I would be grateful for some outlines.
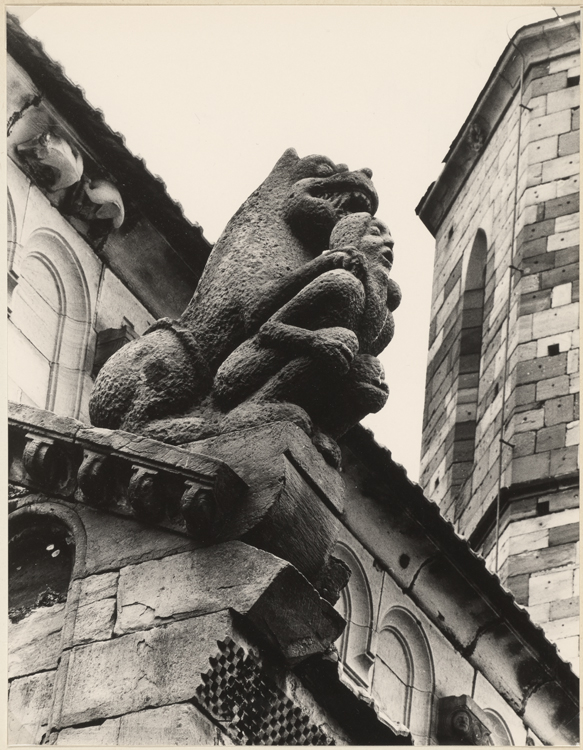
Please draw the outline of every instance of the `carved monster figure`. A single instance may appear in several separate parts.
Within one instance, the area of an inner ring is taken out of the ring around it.
[[[385,403],[388,393],[380,363],[375,358],[392,339],[394,329],[393,312],[400,303],[400,288],[389,276],[393,261],[393,242],[387,227],[368,213],[356,213],[343,218],[332,231],[329,249],[323,255],[341,252],[350,257],[343,270],[338,269],[326,272],[307,285],[263,325],[256,336],[242,344],[219,368],[213,388],[214,399],[224,409],[234,409],[221,424],[221,430],[226,431],[279,418],[294,421],[307,430],[315,428],[315,443],[335,464],[339,455],[327,438],[339,436],[368,413],[378,411]],[[330,341],[341,345],[325,347]]]
[[[369,169],[353,171],[322,156],[299,158],[293,149],[286,151],[264,183],[256,190],[233,217],[212,252],[193,298],[178,322],[162,318],[143,337],[119,350],[103,367],[96,382],[90,404],[91,421],[98,426],[120,428],[179,444],[217,433],[223,416],[211,391],[216,372],[234,350],[257,333],[261,326],[313,283],[333,272],[343,277],[341,299],[328,296],[330,319],[320,312],[311,331],[310,351],[329,363],[331,369],[354,376],[359,382],[372,381],[369,372],[364,379],[358,375],[360,365],[354,359],[359,347],[357,326],[362,314],[350,311],[353,302],[361,312],[367,294],[357,276],[363,259],[354,249],[327,251],[331,232],[342,216],[363,211],[373,215],[378,204]],[[380,379],[379,365],[374,365],[376,381]],[[386,313],[386,297],[382,315]]]

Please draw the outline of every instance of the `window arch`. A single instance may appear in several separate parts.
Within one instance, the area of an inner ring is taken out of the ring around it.
[[[369,686],[369,672],[374,659],[371,649],[373,630],[373,608],[371,590],[365,570],[357,556],[348,546],[342,543],[338,543],[333,554],[347,564],[352,574],[347,585],[342,591],[337,608],[348,623],[338,642],[338,648],[344,671],[358,684],[365,686]]]
[[[473,470],[477,418],[478,396],[483,330],[485,282],[487,251],[487,238],[484,230],[478,229],[470,253],[466,273],[462,302],[456,421],[454,432],[451,485],[454,494],[459,490]]]
[[[11,383],[11,397],[67,416],[78,417],[81,409],[85,372],[86,353],[90,332],[91,306],[86,278],[76,255],[60,235],[47,228],[35,232],[27,242],[19,266],[19,282],[13,293],[9,332],[9,376]]]
[[[419,621],[405,608],[397,606],[390,609],[382,619],[374,670],[373,691],[386,713],[393,719],[406,725],[413,735],[416,744],[429,744],[431,733],[434,680],[434,671],[432,655],[426,635]]]
[[[505,721],[497,712],[492,709],[485,709],[485,712],[488,717],[489,726],[492,730],[491,737],[491,744],[494,746],[513,746],[514,744],[511,734]]]

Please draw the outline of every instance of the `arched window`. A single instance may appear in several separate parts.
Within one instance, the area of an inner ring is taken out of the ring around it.
[[[18,270],[19,278],[12,297],[8,344],[9,398],[50,410],[65,416],[80,417],[84,387],[90,379],[85,366],[91,319],[89,293],[84,273],[76,256],[63,239],[49,229],[36,231],[26,244]]]
[[[491,744],[494,746],[510,746],[514,745],[510,732],[503,718],[498,713],[491,709],[484,709],[488,717],[488,724],[492,731],[491,738]]]
[[[480,366],[483,334],[484,298],[487,251],[487,239],[484,230],[478,229],[471,251],[467,269],[462,302],[461,329],[456,419],[454,434],[451,484],[453,495],[457,492],[471,474],[474,460]]]
[[[58,663],[62,649],[62,631],[65,623],[66,601],[72,577],[79,574],[82,558],[77,561],[74,539],[69,524],[60,518],[58,509],[39,505],[22,507],[9,518],[9,606],[8,659],[9,693],[8,702],[10,744],[41,744],[46,735]],[[75,516],[69,509],[62,509],[64,517]],[[82,551],[85,543],[84,533],[80,533]],[[79,521],[74,517],[73,527],[78,531]]]
[[[356,683],[363,686],[369,686],[369,672],[374,659],[371,649],[371,643],[373,632],[373,612],[371,591],[365,571],[360,561],[354,552],[346,544],[339,543],[333,554],[347,564],[351,571],[351,575],[348,585],[342,590],[337,609],[347,621],[347,626],[337,644],[344,672]]]
[[[415,744],[425,745],[430,743],[434,684],[434,669],[430,648],[422,626],[411,612],[401,607],[392,607],[382,619],[374,668],[373,694],[389,717],[405,725],[412,733]]]

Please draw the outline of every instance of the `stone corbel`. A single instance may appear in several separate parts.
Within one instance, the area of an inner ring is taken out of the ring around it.
[[[28,477],[33,483],[48,491],[52,491],[67,495],[73,493],[76,482],[75,469],[71,458],[63,447],[50,438],[29,433],[25,436],[26,442],[22,455],[22,463]]]
[[[486,714],[479,707],[471,697],[463,695],[461,696],[449,696],[440,698],[438,708],[439,717],[438,732],[438,738],[441,744],[452,745],[472,745],[477,746],[492,745],[491,731],[488,726]]]
[[[223,516],[216,501],[215,493],[211,486],[206,486],[198,482],[187,481],[185,490],[180,501],[180,509],[189,533],[198,540],[203,542],[216,536]]]
[[[114,483],[114,476],[112,462],[108,456],[86,449],[84,453],[84,458],[78,473],[78,484],[85,499],[90,505],[97,507],[106,507],[112,501],[112,491]]]
[[[128,499],[135,514],[141,520],[153,523],[160,522],[166,513],[159,486],[159,476],[157,471],[137,465],[132,465],[132,472],[127,491]]]
[[[49,131],[47,131],[17,146],[16,151],[25,163],[34,177],[42,187],[52,192],[64,189],[80,181],[84,168],[83,160],[81,154],[63,138]]]

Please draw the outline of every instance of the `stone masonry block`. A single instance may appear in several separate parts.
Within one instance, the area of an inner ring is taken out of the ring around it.
[[[543,290],[521,295],[519,303],[519,315],[524,315],[548,309],[551,307],[551,289]]]
[[[558,377],[552,378],[538,382],[536,388],[536,400],[541,401],[560,396],[567,395],[569,392],[569,375],[563,375]]]
[[[568,71],[573,68],[579,68],[580,64],[580,56],[577,52],[566,56],[560,57],[550,62],[549,69],[549,73],[553,74],[564,70]]]
[[[549,426],[565,422],[566,423],[573,421],[574,405],[574,396],[570,395],[554,399],[550,399],[545,403],[544,414],[544,420],[545,426]]]
[[[573,617],[554,620],[544,625],[545,634],[550,640],[554,641],[579,634],[579,618],[578,615]]]
[[[522,260],[521,267],[524,274],[538,274],[553,268],[555,264],[553,254],[546,252],[542,255],[539,255],[531,257],[527,257]]]
[[[562,70],[539,78],[537,78],[530,83],[526,93],[526,101],[528,101],[528,95],[535,97],[562,89],[567,85],[567,70]]]
[[[509,555],[517,555],[531,550],[544,548],[548,546],[549,534],[549,529],[539,529],[532,532],[514,536],[509,538]]]
[[[543,453],[537,453],[533,455],[515,458],[512,462],[512,480],[515,484],[548,477],[550,470],[550,451]],[[514,571],[517,573],[527,571]]]
[[[552,307],[559,307],[567,304],[571,304],[572,298],[572,282],[562,284],[557,286],[552,289],[552,297],[551,301]]]
[[[551,450],[551,476],[558,476],[575,473],[578,469],[578,445]]]
[[[552,252],[574,247],[578,246],[579,242],[579,231],[578,229],[565,232],[557,233],[549,237],[547,243],[547,252]]]
[[[559,135],[553,135],[549,137],[537,140],[527,146],[525,159],[526,158],[529,164],[546,161],[556,158],[558,154]]]
[[[556,90],[548,93],[547,100],[547,114],[549,114],[563,110],[569,110],[580,105],[580,91],[579,86],[572,86],[560,90]]]
[[[575,596],[564,600],[560,600],[550,603],[550,618],[548,619],[555,620],[578,615],[579,611],[579,596]]]
[[[579,209],[579,194],[573,194],[571,195],[561,196],[545,202],[545,220],[555,218],[569,214],[576,213]]]
[[[571,263],[573,264],[563,266],[546,271],[541,274],[541,286],[545,289],[554,288],[569,283],[575,283],[578,279],[579,267],[578,263]]]
[[[42,607],[33,611],[17,623],[10,623],[8,630],[8,674],[10,678],[34,673],[43,670],[54,669],[57,665],[61,647],[61,632],[64,624],[65,604],[56,604],[51,607]]]
[[[565,444],[567,446],[579,445],[579,420],[575,420],[574,422],[567,424]]]
[[[556,449],[563,448],[565,444],[566,425],[562,424],[549,427],[543,428],[537,432],[536,447],[537,454],[538,453],[544,452]]]
[[[273,555],[240,542],[228,542],[223,544],[130,567],[121,571],[118,593],[118,618],[116,624],[116,634],[147,628],[191,615],[198,615],[230,609],[248,617],[287,659],[296,661],[318,652],[322,652],[336,640],[343,628],[343,620],[292,565]]]
[[[514,431],[517,433],[540,429],[544,424],[544,409],[539,409],[523,412],[515,417]]]
[[[550,547],[523,553],[509,558],[509,575],[532,574],[544,571],[551,571],[555,568],[575,563],[577,558],[576,544],[570,544],[554,547]],[[528,603],[534,604],[532,600]],[[554,599],[558,597],[551,597]]]
[[[554,222],[553,218],[548,218],[544,221],[541,221],[525,226],[520,232],[517,238],[517,241],[519,245],[526,241],[531,241],[554,234]],[[561,201],[565,200],[563,197]]]
[[[158,745],[167,746],[211,746],[219,744],[218,739],[221,732],[213,723],[194,706],[189,704],[179,704],[127,714],[121,717],[120,731],[117,744],[124,746]]]
[[[556,188],[556,196],[567,195],[578,191],[580,182],[578,171],[570,177],[560,180],[554,184]]]
[[[546,235],[531,240],[523,241],[520,245],[520,251],[523,259],[542,255],[547,252],[547,245],[548,239]]]
[[[506,586],[513,594],[518,604],[524,605],[528,604],[529,598],[529,580],[530,576],[526,574],[509,577],[506,582]]]
[[[571,130],[571,114],[570,110],[565,110],[542,116],[531,120],[528,127],[528,137],[531,142],[550,137],[550,136],[567,132]],[[544,166],[543,168],[543,182],[544,180]]]
[[[534,383],[558,377],[566,374],[567,362],[567,352],[563,352],[553,356],[542,356],[535,359],[518,362],[516,369],[516,380],[517,384],[521,385],[529,383]]]
[[[572,109],[571,126],[571,130],[580,130],[580,106]]]
[[[561,180],[579,173],[579,153],[566,156],[560,157],[543,163],[542,174],[542,178],[543,182],[548,182],[556,180]]]
[[[93,746],[101,746],[118,745],[119,731],[121,719],[117,718],[107,720],[100,724],[78,728],[65,728],[59,732],[55,744],[59,746],[74,746],[76,747],[88,745]]]
[[[112,637],[115,619],[116,609],[116,602],[115,598],[111,598],[80,605],[76,614],[73,637],[73,644],[80,644],[109,639]]]
[[[557,333],[561,333],[574,330],[578,327],[579,315],[579,307],[577,302],[573,304],[536,313],[533,314],[533,334],[534,338],[539,338]]]
[[[530,432],[517,433],[513,436],[514,450],[513,455],[517,457],[529,455],[535,452],[535,439],[536,431],[528,431]]]
[[[555,546],[579,541],[580,535],[579,523],[571,523],[553,527],[549,531],[549,546]]]
[[[47,727],[52,699],[55,672],[50,670],[11,681],[8,701],[8,741],[10,745],[25,744],[40,744]]]
[[[223,640],[232,632],[229,613],[221,612],[177,622],[151,630],[74,648],[71,653],[67,672],[60,717],[57,722],[57,729],[153,707],[188,701],[195,695],[196,688],[202,683],[201,675],[207,669],[209,656],[215,653],[217,640]]]
[[[563,134],[559,136],[558,147],[558,156],[562,157],[568,155],[579,152],[580,143],[580,130],[575,130],[568,133]]]
[[[570,231],[579,228],[580,224],[579,212],[568,214],[557,217],[555,221],[555,228],[556,232],[560,233]]]

